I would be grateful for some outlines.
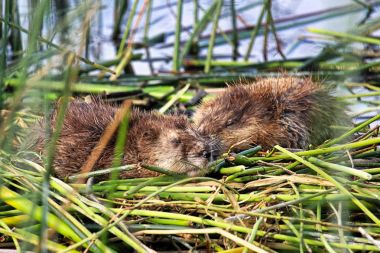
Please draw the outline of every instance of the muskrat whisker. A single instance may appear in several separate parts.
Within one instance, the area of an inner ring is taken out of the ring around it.
[[[182,159],[178,160],[184,164],[189,165],[193,167],[202,171],[204,169],[194,164],[187,160]]]

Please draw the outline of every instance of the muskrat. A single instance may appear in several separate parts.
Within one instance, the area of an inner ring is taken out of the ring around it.
[[[246,149],[254,145],[261,145],[265,148],[270,148],[277,144],[289,148],[305,148],[310,144],[315,145],[319,144],[334,136],[334,132],[329,126],[348,122],[344,112],[344,106],[335,99],[330,93],[330,89],[322,86],[318,83],[313,82],[311,78],[301,77],[281,76],[283,77],[264,78],[251,83],[237,83],[226,88],[224,92],[215,98],[201,104],[194,114],[193,119],[201,133],[218,138],[221,143],[221,153],[230,150],[239,150]]]
[[[209,146],[209,139],[201,135],[196,131],[187,118],[183,116],[163,115],[153,112],[145,112],[137,109],[133,109],[130,116],[127,137],[122,164],[134,164],[143,163],[158,166],[182,174],[193,176],[201,175],[205,173],[204,169],[208,163],[214,156]],[[117,108],[96,99],[89,103],[76,99],[69,103],[65,116],[60,136],[56,144],[56,151],[53,166],[57,177],[62,178],[78,173],[93,149],[95,147],[107,126],[114,118]],[[55,108],[49,119],[45,118],[39,122],[35,128],[38,136],[34,146],[34,150],[43,153],[46,137],[43,131],[47,119],[50,125],[55,127],[58,108]],[[106,168],[111,166],[114,155],[116,136],[109,142],[95,165],[93,169]],[[156,176],[160,173],[139,168],[134,170],[120,173],[122,178],[132,178]]]

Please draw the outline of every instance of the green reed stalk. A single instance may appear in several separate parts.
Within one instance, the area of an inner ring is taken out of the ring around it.
[[[134,0],[132,7],[130,11],[126,26],[121,40],[117,54],[117,57],[120,58],[122,57],[124,51],[125,43],[126,45],[126,40],[130,34],[130,32],[132,24],[139,0]]]
[[[155,71],[154,70],[153,63],[151,57],[149,45],[149,32],[151,19],[152,9],[153,0],[148,0],[147,7],[145,23],[144,28],[144,35],[143,37],[146,54],[147,62],[148,60],[148,65],[150,69],[151,74],[153,75]]]
[[[14,93],[12,103],[10,107],[10,113],[0,126],[0,147],[4,147],[7,143],[11,143],[10,139],[11,140],[13,136],[13,126],[11,123],[19,106],[26,88],[26,81],[28,68],[32,60],[32,55],[36,52],[37,48],[37,39],[40,31],[42,27],[43,17],[45,16],[45,12],[47,8],[48,2],[47,0],[43,0],[38,6],[35,11],[33,15],[33,23],[30,23],[31,31],[28,37],[28,45],[23,59],[20,63],[22,67],[21,68],[20,75],[19,79],[21,84]],[[5,133],[6,129],[9,126],[11,126],[6,135]],[[5,20],[0,18],[3,22]]]
[[[18,239],[19,240],[27,242],[33,245],[38,245],[38,238],[37,236],[33,234],[20,229],[16,229],[13,233],[13,231],[9,231],[5,229],[0,228],[0,233],[7,236]],[[67,247],[49,240],[47,243],[46,248],[53,252],[59,252],[59,251],[67,249]],[[70,251],[70,253],[79,253],[79,251],[73,250]]]
[[[251,233],[253,230],[242,226],[235,225],[220,220],[216,221],[199,217],[181,214],[164,212],[159,211],[141,210],[135,210],[137,209],[131,211],[127,210],[122,211],[130,216],[136,216],[157,217],[171,219],[185,220],[193,222],[199,224],[209,226],[217,227],[247,234]],[[258,230],[256,235],[261,237],[264,236],[275,239],[290,242],[299,243],[299,238],[278,233],[274,233],[260,230]],[[348,244],[335,243],[331,243],[331,245],[337,248],[360,250],[373,250],[377,252],[380,251],[376,246],[366,244],[366,245],[361,244],[357,243]],[[311,246],[324,246],[323,243],[317,240],[309,239],[303,239]]]
[[[205,73],[209,73],[210,72],[212,56],[213,51],[214,47],[215,39],[217,31],[218,24],[220,13],[221,15],[222,4],[223,6],[223,0],[219,0],[217,3],[216,10],[214,15],[213,26],[209,42],[209,46],[208,48],[206,62],[204,70]]]
[[[256,24],[253,30],[252,31],[250,39],[246,53],[243,60],[248,61],[251,54],[252,49],[260,28],[262,23],[263,18],[266,10],[267,9],[266,2],[264,2],[262,9],[260,13]]]
[[[235,4],[235,0],[230,0],[231,17],[233,33],[232,31],[232,60],[235,61],[236,61],[239,55],[238,49],[239,45],[238,35],[237,24],[237,18]]]
[[[348,149],[352,149],[357,148],[373,145],[379,144],[380,142],[380,137],[375,137],[377,138],[372,138],[367,140],[357,141],[358,142],[348,143],[331,147],[321,148],[316,149],[312,150],[296,152],[294,154],[298,156],[311,156],[316,155],[325,154]],[[249,163],[253,163],[261,160],[264,161],[272,161],[276,160],[287,159],[291,157],[290,155],[286,154],[284,155],[279,155],[268,157],[256,157],[248,158]]]
[[[295,153],[292,153],[281,147],[277,145],[276,144],[275,148],[307,166],[319,174],[324,178],[332,183],[344,194],[350,197],[351,201],[357,205],[368,217],[378,225],[380,225],[380,221],[366,206],[355,197],[342,185],[332,177],[318,167],[296,155]]]
[[[103,229],[96,235],[99,236],[108,231],[115,235],[138,252],[146,252],[145,246],[141,244],[138,240],[134,238],[135,237],[127,232],[129,231],[123,228],[123,231],[116,227],[112,226],[113,227],[108,227],[109,222],[101,216],[96,214],[93,210],[84,203],[85,202],[89,203],[90,202],[83,197],[77,193],[69,186],[65,184],[59,180],[55,179],[50,182],[53,188],[60,192],[60,194],[64,196],[77,205],[77,209],[76,210],[80,212],[84,215],[103,227]],[[108,208],[101,205],[100,206],[95,203],[91,203],[96,206],[97,206],[100,211],[104,214],[108,214],[105,212],[109,212]]]
[[[316,165],[322,167],[342,172],[359,177],[367,180],[371,180],[372,179],[372,175],[368,173],[361,170],[356,169],[345,166],[339,164],[329,163],[314,157],[311,157],[307,159],[307,160]]]
[[[0,186],[0,199],[9,205],[26,214],[30,215],[34,219],[40,221],[44,218],[46,218],[48,226],[63,235],[69,238],[74,241],[80,241],[81,239],[67,224],[62,222],[58,217],[48,212],[45,217],[42,217],[42,206],[36,206],[33,202],[28,199],[23,197],[15,192],[4,186]]]
[[[0,112],[3,108],[3,102],[5,98],[4,95],[4,87],[5,71],[7,68],[7,50],[8,40],[9,26],[5,23],[3,23],[2,26],[1,40],[1,44],[0,51],[1,49],[0,64]],[[11,0],[6,0],[5,3],[4,14],[4,18],[8,23],[11,16],[11,10],[10,6],[11,4]],[[4,119],[0,118],[0,127],[3,120]],[[1,11],[3,11],[2,8]]]
[[[321,145],[321,147],[327,147],[335,144],[345,139],[355,133],[359,131],[365,127],[376,121],[380,119],[380,114],[379,114],[361,123],[357,126],[351,129],[345,133],[338,137],[330,141],[325,144]]]
[[[319,34],[336,37],[337,38],[343,39],[347,42],[359,42],[363,43],[370,44],[380,45],[380,39],[376,39],[376,38],[362,36],[349,34],[349,33],[338,32],[321,29],[312,28],[308,28],[309,31],[313,33]]]
[[[81,61],[87,64],[92,66],[97,69],[105,71],[112,74],[116,73],[112,70],[108,68],[94,62],[88,59],[76,54],[75,53],[71,51],[61,47],[56,44],[52,43],[51,41],[40,36],[37,36],[36,40],[43,42],[52,47],[58,50],[63,53],[65,53],[69,52],[74,53],[76,58]],[[6,20],[1,17],[0,16],[0,21],[10,26],[19,30],[24,33],[29,34],[27,35],[32,36],[33,32],[23,28],[18,25],[11,22],[7,22]],[[28,59],[26,55],[25,55],[23,60]]]
[[[210,20],[212,20],[212,15],[214,14],[215,10],[215,9],[221,0],[214,0],[207,11],[205,12],[203,16],[200,20],[195,26],[193,31],[183,48],[181,58],[181,62],[182,62],[189,52],[191,47],[192,46],[194,41],[204,29]]]
[[[181,35],[182,21],[183,1],[184,0],[178,0],[177,5],[177,15],[176,22],[175,39],[173,55],[173,71],[175,72],[179,72],[180,68],[180,49]]]
[[[254,242],[257,234],[257,230],[258,231],[261,224],[264,219],[263,217],[260,217],[255,223],[253,227],[249,238],[248,241],[250,243]],[[243,251],[241,252],[244,253],[248,253],[248,248],[244,247]]]
[[[168,102],[159,109],[159,112],[163,114],[178,100],[183,96],[190,87],[190,85],[192,84],[188,83],[184,87],[177,92]]]

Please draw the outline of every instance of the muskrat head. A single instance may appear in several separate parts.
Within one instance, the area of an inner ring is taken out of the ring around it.
[[[211,139],[202,135],[196,131],[185,117],[177,116],[167,116],[150,113],[146,113],[138,112],[138,121],[135,116],[132,118],[134,123],[130,130],[137,133],[136,145],[138,149],[139,160],[144,163],[157,166],[182,174],[186,174],[190,176],[196,176],[205,174],[207,165],[211,161],[217,157],[217,149]]]
[[[263,130],[258,131],[258,124],[257,119],[267,120],[265,114],[262,118],[252,116],[259,113],[262,114],[266,113],[260,112],[260,108],[254,108],[251,102],[252,102],[251,94],[245,89],[239,89],[239,87],[232,86],[228,87],[227,91],[215,98],[202,104],[195,113],[193,119],[197,128],[200,133],[220,140],[222,145],[220,152],[226,152],[231,149],[234,150],[240,150],[248,148],[255,144],[255,135]]]

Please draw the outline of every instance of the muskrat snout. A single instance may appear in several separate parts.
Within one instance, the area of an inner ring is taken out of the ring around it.
[[[216,150],[204,150],[202,156],[207,159],[208,159],[209,162],[211,162],[215,161],[218,156],[219,156],[219,152]]]
[[[210,162],[212,162],[216,160],[219,156],[221,152],[221,145],[219,140],[215,138],[211,137],[208,142],[207,149],[204,151],[203,152],[202,156],[208,160]]]

